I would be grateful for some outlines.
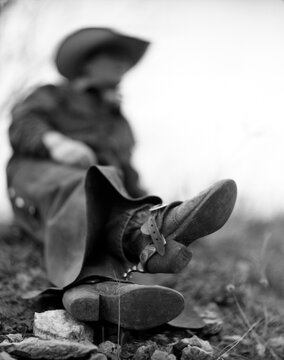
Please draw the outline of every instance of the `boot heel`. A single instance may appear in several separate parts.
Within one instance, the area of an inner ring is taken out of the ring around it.
[[[62,301],[65,309],[76,319],[80,321],[99,321],[99,313],[100,297],[99,293],[95,290],[93,286],[85,284],[81,285],[69,289],[65,291]]]
[[[192,257],[192,253],[183,245],[173,240],[166,243],[165,254],[166,255],[162,256],[157,253],[152,256],[145,264],[146,271],[149,273],[178,273],[184,269],[188,264]]]

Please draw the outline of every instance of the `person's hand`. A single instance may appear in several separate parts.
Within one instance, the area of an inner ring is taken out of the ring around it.
[[[86,168],[97,163],[97,158],[95,154],[91,148],[82,142],[69,138],[57,132],[47,132],[43,137],[43,141],[44,145],[48,148],[51,158],[57,162],[66,164],[71,165],[75,165],[81,167]]]

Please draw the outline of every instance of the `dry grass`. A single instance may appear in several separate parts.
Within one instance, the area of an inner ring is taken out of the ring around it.
[[[186,270],[178,276],[170,276],[163,280],[164,284],[170,285],[179,290],[187,297],[192,297],[198,306],[217,305],[224,322],[224,328],[221,334],[209,340],[215,347],[219,358],[242,359],[284,359],[284,240],[284,218],[279,216],[271,221],[247,220],[246,216],[234,216],[222,230],[192,245],[192,249],[194,254],[192,262]]]
[[[209,339],[216,350],[216,359],[255,359],[263,359],[267,360],[284,359],[284,240],[284,217],[279,217],[267,222],[250,219],[244,216],[234,216],[223,229],[215,234],[194,243],[191,248],[194,254],[192,262],[181,274],[162,277],[154,277],[156,281],[180,290],[188,298],[192,298],[201,309],[209,304],[217,306],[223,320],[224,325],[222,333]],[[2,287],[1,294],[0,318],[2,325],[0,336],[5,333],[23,331],[28,335],[31,330],[30,325],[31,317],[21,318],[21,313],[26,305],[19,297],[19,293],[32,290],[44,281],[41,262],[42,250],[37,244],[31,243],[26,239],[20,237],[18,233],[5,228],[0,234],[1,253],[0,276],[1,282],[6,288]],[[32,306],[28,305],[29,313],[32,317]],[[20,323],[11,316],[16,313]]]

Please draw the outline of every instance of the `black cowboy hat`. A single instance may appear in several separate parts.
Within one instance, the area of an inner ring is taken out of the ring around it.
[[[92,54],[103,49],[110,48],[108,49],[114,48],[118,51],[120,50],[129,57],[130,63],[130,67],[132,67],[138,62],[145,52],[149,44],[147,41],[121,34],[109,28],[84,28],[74,32],[65,38],[59,46],[55,58],[55,63],[60,73],[67,78],[72,79],[76,77],[80,71],[80,67],[85,60]]]

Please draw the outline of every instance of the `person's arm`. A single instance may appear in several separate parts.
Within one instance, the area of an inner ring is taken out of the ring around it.
[[[58,98],[57,89],[53,86],[45,86],[38,89],[33,93],[22,103],[15,106],[12,112],[13,121],[9,129],[10,141],[14,152],[23,155],[44,158],[50,158],[57,162],[86,168],[98,162],[95,154],[90,147],[83,143],[72,139],[55,130],[51,122],[52,117],[56,116],[55,112],[58,106],[59,99]]]
[[[12,110],[12,122],[9,129],[9,133],[10,141],[13,151],[18,154],[39,157],[49,157],[49,152],[43,142],[43,136],[46,132],[54,130],[49,121],[49,120],[56,103],[54,97],[54,86],[45,86],[38,89],[28,96],[25,101],[16,105]]]
[[[88,167],[97,163],[97,158],[95,154],[91,148],[84,143],[67,137],[60,133],[55,131],[47,131],[43,136],[43,143],[48,150],[51,158],[55,161],[61,163],[69,165],[75,165],[84,168],[88,168]]]

